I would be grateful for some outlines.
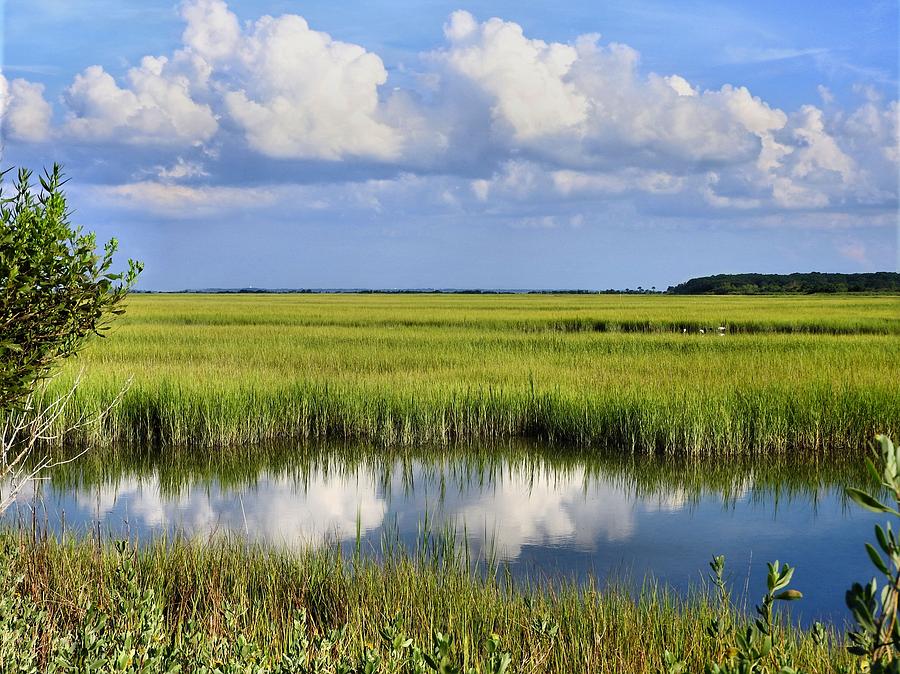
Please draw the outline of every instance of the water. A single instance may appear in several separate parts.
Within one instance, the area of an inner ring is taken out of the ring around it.
[[[108,535],[146,538],[164,532],[207,538],[228,534],[279,547],[296,548],[339,542],[347,550],[378,556],[384,537],[415,547],[424,527],[433,532],[453,530],[475,557],[499,559],[519,578],[584,581],[591,575],[638,585],[649,576],[682,592],[701,582],[712,554],[726,554],[731,583],[740,595],[748,586],[751,607],[763,590],[766,561],[780,559],[797,567],[794,584],[806,597],[792,609],[805,624],[816,618],[840,622],[847,617],[842,598],[849,584],[873,575],[862,544],[872,538],[872,524],[885,518],[859,510],[843,497],[844,484],[861,480],[858,467],[829,464],[798,465],[784,462],[669,461],[555,455],[552,447],[396,453],[360,448],[335,450],[299,448],[267,451],[256,449],[224,458],[157,460],[143,454],[111,460],[91,456],[59,468],[34,489],[22,494],[6,518],[31,519],[33,511],[52,528],[86,533],[98,524]]]

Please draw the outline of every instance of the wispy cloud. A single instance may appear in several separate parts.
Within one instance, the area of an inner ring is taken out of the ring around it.
[[[856,241],[848,241],[837,245],[838,252],[844,257],[861,265],[869,265],[869,260],[866,247],[862,242]]]
[[[22,74],[45,75],[56,75],[64,71],[58,66],[35,64],[12,64],[4,63],[2,66],[2,72],[12,74],[20,73]]]
[[[179,219],[194,219],[236,209],[248,209],[270,206],[278,201],[280,195],[276,189],[248,187],[216,187],[212,186],[192,187],[152,181],[143,181],[119,185],[94,187],[93,192],[95,196],[105,201],[111,206],[145,210],[156,214]]]
[[[818,56],[829,53],[829,48],[800,48],[778,47],[742,47],[732,46],[727,48],[725,53],[729,63],[735,64],[758,63],[778,61]]]
[[[817,62],[823,71],[831,73],[840,73],[848,75],[857,80],[890,86],[896,88],[898,81],[888,70],[882,68],[870,66],[863,66],[852,62],[847,56],[835,51],[830,51],[817,55]]]

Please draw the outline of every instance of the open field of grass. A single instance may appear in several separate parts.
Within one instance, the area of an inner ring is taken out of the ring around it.
[[[57,671],[113,671],[184,671],[261,672],[430,672],[436,669],[415,666],[415,647],[432,653],[434,632],[452,635],[447,664],[492,673],[484,644],[491,636],[511,658],[510,672],[626,672],[640,674],[662,671],[665,650],[684,660],[689,671],[702,671],[705,662],[725,658],[727,638],[713,638],[708,631],[715,618],[725,631],[742,630],[747,621],[739,599],[723,601],[699,589],[685,599],[648,583],[638,597],[612,586],[562,584],[537,587],[513,583],[501,570],[486,574],[471,571],[461,551],[437,537],[426,552],[389,554],[383,563],[347,558],[328,548],[293,556],[225,540],[209,544],[156,540],[136,550],[117,550],[111,542],[33,537],[30,532],[8,530],[0,534],[0,577],[6,590],[0,602],[0,654],[9,666],[28,660],[20,671],[43,671],[51,661]],[[856,671],[840,641],[840,627],[825,627],[822,641],[788,623],[777,623],[774,633],[776,648],[766,662],[782,658],[807,672]],[[412,641],[402,648],[391,645],[380,630],[397,620],[395,630]],[[383,666],[365,670],[363,663],[378,658]]]
[[[93,440],[189,446],[228,445],[303,438],[362,438],[382,445],[523,437],[628,450],[690,453],[862,449],[875,432],[900,432],[900,301],[897,297],[744,297],[457,295],[140,295],[129,298],[128,311],[105,340],[95,340],[53,385],[62,391],[81,368],[85,379],[64,423],[83,412],[100,409],[130,376],[134,382],[121,404],[91,435]],[[714,334],[723,324],[726,336]]]

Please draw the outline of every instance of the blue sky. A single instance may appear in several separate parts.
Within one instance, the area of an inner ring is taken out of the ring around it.
[[[65,163],[76,221],[104,237],[118,236],[124,253],[145,261],[144,289],[255,286],[280,287],[664,287],[696,275],[721,272],[860,271],[895,269],[898,264],[898,11],[896,2],[578,2],[290,2],[286,0],[208,0],[74,3],[61,0],[6,1],[0,110],[3,114],[4,166]]]

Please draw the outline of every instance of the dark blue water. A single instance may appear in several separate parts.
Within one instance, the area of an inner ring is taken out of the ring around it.
[[[49,479],[21,497],[6,518],[30,517],[33,510],[53,528],[87,532],[99,521],[104,532],[146,539],[163,531],[207,538],[229,533],[287,549],[320,545],[337,540],[350,552],[359,545],[364,553],[378,555],[384,536],[414,546],[425,526],[434,533],[450,529],[467,542],[472,555],[501,559],[515,576],[534,579],[624,579],[638,586],[648,575],[682,592],[701,582],[712,554],[726,554],[729,577],[739,595],[748,586],[750,606],[763,591],[766,561],[778,559],[797,567],[794,585],[805,597],[791,609],[804,623],[816,619],[844,621],[843,593],[853,581],[869,580],[873,572],[862,545],[872,538],[872,525],[886,518],[862,511],[844,499],[842,485],[811,482],[810,486],[786,488],[748,476],[735,477],[729,488],[686,485],[681,479],[644,481],[619,466],[613,471],[568,461],[562,469],[547,461],[496,460],[490,471],[473,470],[449,460],[417,459],[392,462],[324,462],[301,471],[263,467],[246,480],[220,479],[213,474],[179,479],[174,485],[151,466],[138,471],[110,470],[105,478],[77,479]]]

